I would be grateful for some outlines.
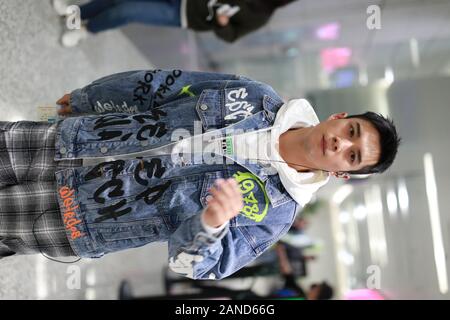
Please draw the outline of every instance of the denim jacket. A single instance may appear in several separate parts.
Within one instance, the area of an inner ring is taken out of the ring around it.
[[[177,140],[179,131],[192,135],[213,132],[219,137],[225,137],[228,129],[258,130],[271,126],[283,101],[270,86],[241,76],[200,72],[151,70],[125,72],[102,78],[81,89],[72,92],[70,102],[75,116],[57,121],[57,136],[55,160],[97,158],[99,162],[91,165],[56,171],[58,200],[69,240],[76,254],[81,257],[96,258],[105,254],[158,241],[167,241],[169,248],[169,265],[174,271],[194,279],[221,279],[233,273],[254,259],[286,233],[291,225],[299,206],[285,190],[277,174],[268,174],[263,166],[256,164],[241,164],[232,161],[205,164],[201,154],[194,154],[190,161],[174,161],[170,155],[144,156],[132,157],[128,155],[163,146]],[[215,234],[208,233],[203,226],[200,213],[204,210],[209,191],[216,179],[234,177],[239,183],[244,199],[244,206],[239,215],[231,219],[225,229]]]

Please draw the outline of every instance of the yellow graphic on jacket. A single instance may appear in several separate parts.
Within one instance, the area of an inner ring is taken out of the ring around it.
[[[190,96],[190,97],[194,97],[196,95],[189,90],[191,86],[192,85],[187,85],[183,87],[182,88],[179,93],[178,95],[181,95],[186,94]]]
[[[233,176],[237,181],[243,194],[244,207],[241,211],[242,214],[248,218],[257,222],[261,222],[264,218],[268,211],[269,201],[264,185],[256,176],[249,172],[241,173],[243,172],[237,171]],[[259,203],[255,196],[256,191],[258,191],[258,188],[263,192],[264,196],[264,203]]]

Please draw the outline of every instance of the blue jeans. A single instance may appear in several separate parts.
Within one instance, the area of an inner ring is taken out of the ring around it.
[[[180,9],[181,5],[181,0],[94,0],[80,7],[82,20],[87,20],[87,30],[93,33],[96,33],[123,26],[129,23],[135,22],[147,24],[151,25],[181,27]]]

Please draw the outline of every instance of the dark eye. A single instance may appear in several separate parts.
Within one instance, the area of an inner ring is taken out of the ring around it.
[[[355,160],[356,156],[354,152],[352,152],[350,156],[350,157],[352,164]]]
[[[354,129],[352,125],[350,128],[350,137],[353,137],[354,135]]]

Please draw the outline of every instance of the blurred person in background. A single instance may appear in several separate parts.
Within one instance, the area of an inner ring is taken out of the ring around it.
[[[227,299],[234,300],[257,299],[261,300],[268,299],[309,300],[328,300],[333,298],[334,290],[332,286],[326,281],[311,284],[307,292],[299,285],[294,277],[290,275],[285,275],[282,284],[269,293],[264,295],[258,294],[250,289],[233,289],[221,286],[206,285],[198,282],[194,285],[197,290],[195,293],[181,293],[164,295],[146,296],[138,296],[134,295],[131,284],[127,280],[122,281],[119,288],[118,297],[119,300],[155,300],[178,299]]]
[[[275,252],[277,261],[272,261],[272,267],[269,273],[258,273],[258,269],[250,267],[241,269],[226,279],[234,279],[240,277],[253,277],[254,281],[259,276],[273,275],[278,274],[281,278],[281,283],[277,285],[267,294],[263,295],[255,293],[252,289],[253,285],[245,289],[232,289],[225,286],[221,283],[201,282],[184,278],[174,282],[187,284],[190,291],[197,289],[195,293],[172,293],[171,286],[174,283],[166,283],[166,295],[154,296],[135,296],[130,283],[125,280],[121,282],[119,289],[119,300],[132,300],[185,299],[215,299],[219,298],[224,299],[238,300],[251,299],[287,299],[310,300],[327,300],[333,297],[333,287],[329,285],[327,281],[323,281],[318,283],[312,283],[306,292],[298,282],[299,278],[305,276],[304,271],[304,266],[298,267],[299,260],[294,248],[279,242],[274,247],[273,252]],[[297,253],[301,253],[297,248]]]
[[[62,37],[62,44],[67,47],[73,47],[90,34],[96,34],[111,29],[121,27],[133,22],[165,27],[185,28],[197,31],[212,31],[221,39],[227,42],[233,42],[247,34],[258,29],[266,24],[277,9],[296,0],[93,0],[79,7],[83,26],[77,30],[67,30]],[[57,13],[63,16],[67,14],[68,0],[53,0],[53,5]]]

